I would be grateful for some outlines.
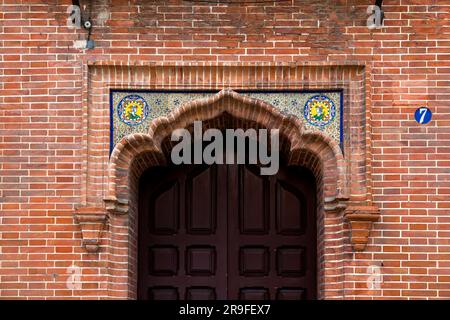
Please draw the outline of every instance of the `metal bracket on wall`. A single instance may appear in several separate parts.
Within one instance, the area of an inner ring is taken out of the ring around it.
[[[92,22],[91,18],[92,6],[92,1],[88,1],[87,0],[88,4],[81,3],[80,0],[72,0],[72,5],[76,6],[80,9],[80,14],[81,24],[84,29],[88,31],[88,35],[86,40],[85,43],[85,48],[87,49],[91,49],[95,48],[95,44],[93,40],[90,39],[92,30]],[[88,7],[87,11],[86,7]]]

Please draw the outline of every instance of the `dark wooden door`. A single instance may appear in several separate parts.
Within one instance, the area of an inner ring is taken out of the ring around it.
[[[210,166],[188,166],[160,167],[149,170],[141,177],[139,215],[139,251],[138,298],[146,299],[314,299],[316,295],[316,247],[315,188],[314,179],[308,170],[298,167],[282,167],[275,176],[260,176],[258,167],[245,165],[214,165]]]

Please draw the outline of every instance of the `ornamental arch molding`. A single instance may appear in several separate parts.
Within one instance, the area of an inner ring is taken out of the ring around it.
[[[139,177],[142,172],[150,166],[167,164],[167,154],[164,150],[163,142],[167,141],[173,131],[180,128],[187,128],[195,121],[199,120],[204,122],[214,120],[218,128],[225,123],[224,118],[232,119],[227,125],[233,127],[254,127],[280,130],[280,140],[281,149],[290,165],[301,165],[309,168],[319,178],[323,178],[324,184],[325,208],[344,208],[348,198],[347,175],[342,152],[336,142],[321,132],[305,131],[300,120],[293,116],[286,116],[264,101],[247,97],[230,90],[223,90],[210,98],[195,100],[184,105],[167,117],[160,117],[151,123],[148,134],[131,134],[121,140],[115,147],[111,155],[108,182],[108,195],[105,200],[108,211],[115,214],[128,213],[130,200],[130,179],[134,176]]]

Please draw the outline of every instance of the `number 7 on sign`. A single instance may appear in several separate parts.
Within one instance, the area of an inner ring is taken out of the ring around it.
[[[420,118],[419,123],[423,124],[425,119],[426,113],[427,115],[428,108],[420,108],[419,110],[420,114]]]

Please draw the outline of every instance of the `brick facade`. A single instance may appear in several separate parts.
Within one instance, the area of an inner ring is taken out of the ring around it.
[[[171,127],[189,127],[196,118],[220,126],[219,111],[226,111],[239,125],[281,128],[283,152],[294,163],[309,167],[315,173],[319,188],[318,233],[319,297],[332,299],[446,298],[450,296],[449,170],[450,162],[450,108],[450,1],[384,1],[385,27],[371,31],[366,27],[366,9],[373,1],[281,1],[258,5],[247,3],[221,5],[178,1],[93,1],[95,50],[73,49],[73,40],[86,39],[86,31],[66,28],[68,1],[0,1],[0,240],[0,298],[136,298],[136,213],[137,179],[144,169],[164,160],[168,146],[165,138]],[[186,105],[169,117],[154,120],[148,134],[136,134],[120,141],[109,158],[109,90],[118,88],[149,89],[217,89],[220,94]],[[268,104],[242,97],[232,89],[321,89],[338,88],[344,90],[344,153],[327,137],[303,131],[300,120],[282,115]],[[426,105],[433,111],[433,121],[424,127],[416,124],[413,114],[416,108]],[[372,276],[370,266],[380,266],[382,281],[378,287],[368,287],[367,282]],[[70,288],[71,265],[81,269],[81,288]]]

